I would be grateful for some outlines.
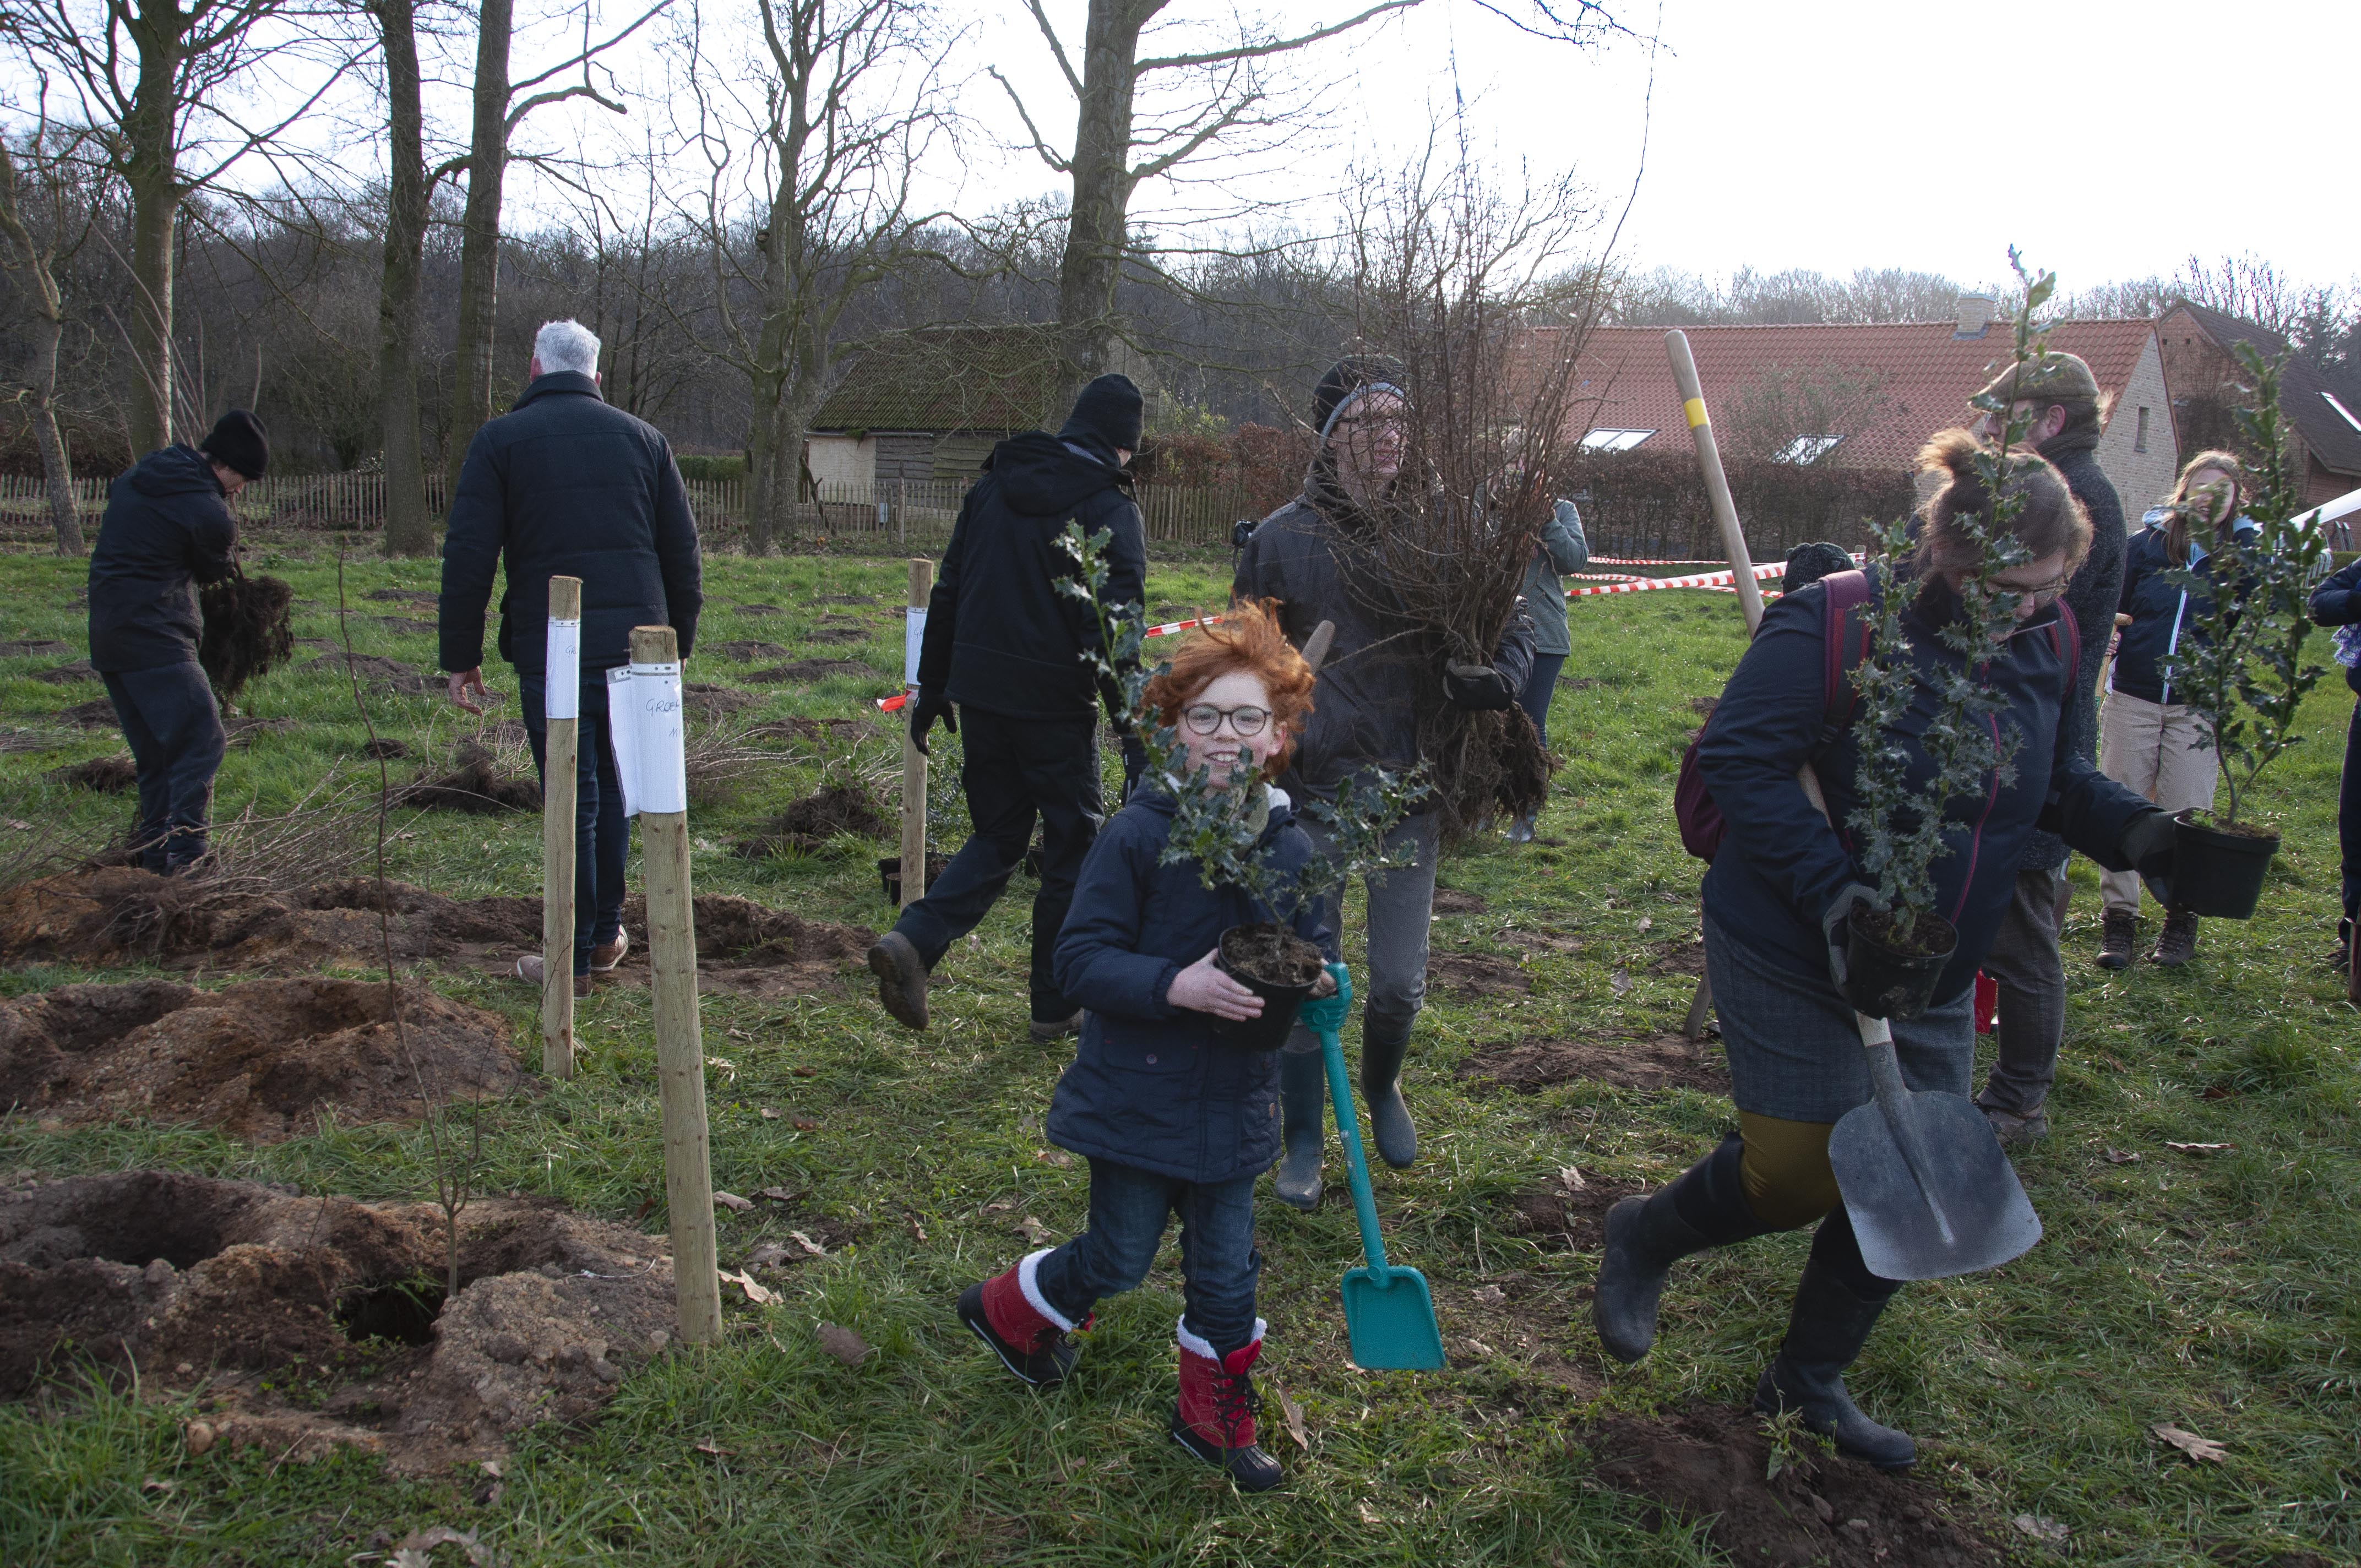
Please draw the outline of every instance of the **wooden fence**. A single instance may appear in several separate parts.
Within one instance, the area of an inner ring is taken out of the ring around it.
[[[822,485],[817,497],[793,509],[796,539],[861,554],[939,549],[945,544],[970,482],[964,479]],[[370,533],[384,527],[385,488],[383,474],[363,472],[266,477],[245,488],[234,506],[244,523],[268,529]],[[1224,543],[1235,519],[1261,515],[1243,487],[1189,487],[1141,484],[1137,495],[1149,541],[1193,546]],[[746,542],[746,481],[686,481],[692,509],[708,548],[742,549]],[[35,477],[0,475],[0,541],[17,548],[43,545],[51,538],[46,482]],[[75,481],[77,507],[87,536],[93,534],[105,505],[108,479],[85,478]],[[428,477],[428,507],[439,518],[444,509],[445,479],[437,473]]]

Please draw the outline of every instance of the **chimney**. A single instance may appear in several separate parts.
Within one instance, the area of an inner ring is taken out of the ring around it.
[[[1983,337],[1995,306],[1995,301],[1987,297],[1962,294],[1957,301],[1957,321],[1954,338],[1977,339]]]

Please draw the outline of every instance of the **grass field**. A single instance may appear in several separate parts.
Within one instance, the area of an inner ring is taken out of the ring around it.
[[[942,966],[928,1035],[893,1026],[852,975],[838,995],[706,1001],[716,1185],[796,1188],[851,1241],[770,1278],[783,1299],[757,1309],[730,1290],[727,1343],[636,1372],[593,1428],[532,1433],[489,1503],[477,1475],[399,1483],[358,1458],[280,1465],[256,1450],[188,1457],[179,1433],[195,1398],[60,1387],[0,1410],[0,1563],[344,1563],[427,1524],[477,1530],[504,1563],[1689,1564],[1722,1561],[1702,1530],[1598,1485],[1586,1436],[1605,1415],[1742,1402],[1781,1332],[1805,1237],[1770,1237],[1676,1271],[1657,1350],[1640,1368],[1609,1370],[1586,1319],[1594,1254],[1520,1223],[1521,1206],[1573,1166],[1593,1190],[1662,1183],[1712,1144],[1733,1114],[1719,1094],[1570,1081],[1520,1094],[1455,1070],[1475,1052],[1529,1038],[1594,1042],[1676,1030],[1691,988],[1676,961],[1695,935],[1697,864],[1681,854],[1669,807],[1679,749],[1743,641],[1731,598],[1674,591],[1582,602],[1552,733],[1566,761],[1535,846],[1490,848],[1447,862],[1443,880],[1487,906],[1435,920],[1436,954],[1496,955],[1531,988],[1433,992],[1405,1087],[1425,1141],[1418,1168],[1375,1177],[1392,1248],[1433,1280],[1454,1365],[1444,1375],[1365,1374],[1348,1365],[1334,1280],[1359,1257],[1349,1208],[1261,1208],[1267,1379],[1302,1406],[1308,1449],[1265,1427],[1290,1478],[1279,1493],[1247,1499],[1164,1440],[1179,1280],[1170,1251],[1146,1288],[1106,1305],[1066,1388],[1040,1398],[1009,1381],[950,1316],[959,1288],[1021,1255],[1023,1220],[1068,1234],[1083,1214],[1085,1173],[1043,1143],[1040,1120],[1067,1052],[1026,1038],[1027,882]],[[1863,1406],[1921,1439],[1921,1474],[2026,1561],[2124,1564],[2351,1563],[2361,1557],[2360,1169],[2354,1143],[2361,1032],[2325,959],[2335,905],[2334,789],[2349,692],[2328,680],[2309,707],[2310,738],[2264,787],[2289,835],[2257,921],[2207,926],[2195,964],[2097,971],[2097,896],[2087,862],[2067,932],[2072,1008],[2050,1139],[2019,1161],[2048,1235],[2031,1255],[1993,1274],[1904,1289],[1852,1379]],[[647,995],[618,986],[582,1004],[580,1077],[484,1113],[488,1189],[556,1195],[597,1215],[661,1226],[661,1157]],[[773,685],[742,718],[858,716],[899,677],[898,562],[712,559],[702,643],[753,639],[873,666],[811,686]],[[433,1159],[416,1129],[345,1124],[269,1146],[144,1123],[63,1131],[15,1113],[0,1120],[0,1169],[45,1178],[153,1164],[365,1197],[428,1194]],[[884,925],[871,845],[753,862],[725,847],[820,781],[882,771],[895,744],[882,723],[869,738],[802,747],[692,826],[697,890],[737,893],[818,919]],[[0,661],[0,726],[63,741],[0,754],[0,846],[93,850],[124,823],[125,801],[49,783],[49,769],[120,748],[111,732],[61,732],[48,715],[100,689],[30,679],[56,658]],[[376,775],[343,679],[298,666],[251,688],[244,710],[298,722],[231,752],[219,781],[218,816],[287,811],[327,779]],[[399,818],[389,873],[455,896],[538,891],[538,819],[425,813]],[[433,638],[361,617],[433,615],[364,594],[435,586],[434,565],[357,558],[343,569],[355,648],[433,669]],[[82,643],[79,563],[0,558],[1,636]],[[300,636],[335,639],[336,565],[311,543],[261,564],[297,585]],[[447,704],[369,692],[376,729],[440,756],[472,727]],[[444,970],[437,989],[504,1014],[535,1060],[534,995],[519,983]],[[1151,618],[1217,604],[1225,561],[1153,569]],[[726,1267],[787,1221],[720,1212]],[[875,1353],[848,1368],[816,1345],[821,1321],[854,1327]],[[2167,1421],[2226,1445],[2221,1463],[2195,1463],[2150,1433]],[[9,995],[94,976],[51,967],[0,972]],[[866,641],[818,646],[824,614],[861,617]],[[753,666],[699,657],[689,678],[729,683]],[[2062,1546],[2011,1526],[2019,1514],[2064,1527]],[[957,833],[956,792],[938,787],[939,820]],[[2210,1157],[2170,1152],[2168,1141],[2235,1146]]]

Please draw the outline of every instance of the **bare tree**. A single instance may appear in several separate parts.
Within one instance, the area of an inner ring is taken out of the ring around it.
[[[791,532],[807,423],[840,376],[848,313],[872,286],[935,252],[928,234],[946,214],[916,208],[914,192],[920,158],[956,126],[939,71],[948,49],[924,0],[755,0],[763,46],[740,72],[723,75],[701,43],[702,18],[693,16],[684,50],[695,117],[689,143],[708,168],[700,209],[686,215],[714,269],[708,349],[747,377],[751,394],[747,516],[751,548],[759,554]]]
[[[91,207],[72,199],[79,133],[49,133],[44,116],[24,141],[21,156],[0,135],[0,267],[25,294],[33,320],[34,353],[23,381],[43,467],[58,554],[77,557],[87,552],[76,510],[71,458],[59,426],[56,403],[61,345],[67,324],[63,293],[58,279],[58,262],[80,246],[82,236],[69,237],[78,222],[85,236]],[[25,187],[27,173],[40,188],[37,211],[27,212]]]
[[[386,485],[383,549],[390,556],[429,554],[435,543],[424,483],[416,362],[423,251],[429,203],[429,185],[424,162],[423,94],[415,0],[368,0],[368,9],[380,34],[385,71],[390,165],[379,314],[378,384]]]

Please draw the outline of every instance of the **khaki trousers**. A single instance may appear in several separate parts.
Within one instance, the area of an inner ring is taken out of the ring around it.
[[[2208,731],[2205,721],[2192,707],[2179,704],[2158,704],[2118,692],[2109,692],[2102,712],[2100,769],[2107,776],[2145,795],[2168,812],[2213,807],[2218,773],[2218,754],[2210,744],[2200,750],[2194,743]],[[2136,873],[2106,872],[2100,877],[2103,909],[2137,914],[2142,885]]]

